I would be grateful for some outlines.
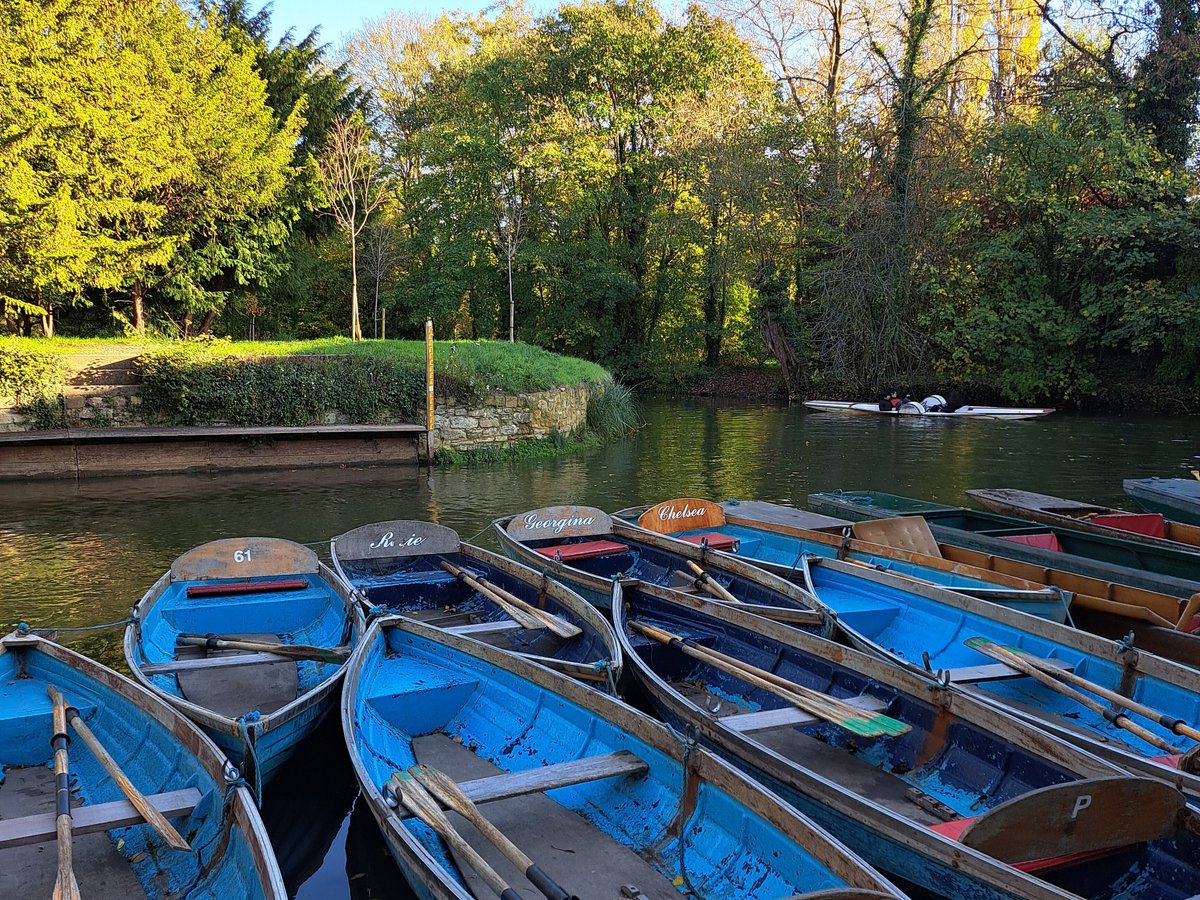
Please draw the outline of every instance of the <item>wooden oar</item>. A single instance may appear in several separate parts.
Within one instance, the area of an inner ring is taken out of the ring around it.
[[[97,760],[120,789],[126,798],[172,849],[190,851],[190,845],[158,810],[131,782],[115,760],[81,718],[76,708],[67,706],[65,711],[66,719],[79,735]],[[51,685],[47,689],[56,705],[60,702],[66,705],[65,697]]]
[[[1182,751],[1136,723],[1123,713],[1106,708],[1102,704],[1069,686],[1030,664],[1025,659],[982,637],[967,639],[966,645],[1031,677],[1048,688],[1069,697],[1119,727],[1127,730],[1148,743],[1171,754],[1178,754]]]
[[[533,629],[546,628],[557,636],[564,638],[572,638],[582,633],[582,629],[556,615],[537,608],[506,591],[474,576],[465,570],[442,559],[439,564],[443,569],[481,594],[496,603],[525,628]]]
[[[546,620],[550,629],[558,636],[568,638],[579,636],[583,629],[557,615],[537,607],[505,589],[483,577],[476,579],[482,586],[506,599],[511,604],[517,606],[532,615]]]
[[[1158,724],[1176,734],[1200,741],[1200,731],[1183,720],[1172,718],[1154,709],[1101,686],[1070,671],[1055,668],[1019,648],[1009,647],[1003,649],[1018,656],[1036,668],[1061,680],[1066,681]]]
[[[406,772],[394,772],[386,786],[407,809],[436,833],[478,873],[501,900],[522,900],[520,894],[506,884],[502,878],[462,836],[444,814],[436,802],[414,778]]]
[[[549,900],[579,900],[559,885],[496,826],[481,813],[478,808],[453,780],[444,773],[426,766],[414,765],[408,770],[438,801],[457,812],[473,824],[482,835],[486,838]]]
[[[910,730],[910,726],[885,715],[871,713],[763,670],[707,648],[660,628],[639,622],[629,622],[630,627],[651,639],[676,647],[688,655],[782,698],[803,711],[857,734],[868,737],[903,734]]]
[[[211,650],[239,650],[265,652],[298,660],[309,660],[337,664],[344,663],[350,654],[349,649],[341,647],[320,647],[311,645],[272,643],[256,641],[215,634],[204,635],[182,633],[177,636],[177,644],[193,646],[204,646]]]
[[[53,733],[51,741],[54,753],[56,790],[55,799],[56,808],[57,874],[53,892],[53,900],[79,900],[80,894],[72,863],[72,821],[70,803],[69,768],[68,748],[70,740],[67,732],[65,703],[61,695],[53,687],[47,686],[53,705]]]
[[[689,568],[711,593],[728,603],[738,603],[742,602],[703,569],[692,560],[688,560],[686,564]]]

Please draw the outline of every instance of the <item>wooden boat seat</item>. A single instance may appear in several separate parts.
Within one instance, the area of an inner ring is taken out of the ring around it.
[[[1165,519],[1163,515],[1156,513],[1121,513],[1119,514],[1105,514],[1093,516],[1088,521],[1092,524],[1110,527],[1152,537],[1166,539]]]
[[[1003,540],[1062,553],[1063,549],[1056,535],[1050,532],[1041,534],[1019,535],[1005,535],[999,536]]]
[[[793,706],[780,707],[782,708],[755,711],[720,717],[719,722],[737,732],[745,734],[779,728],[811,724],[823,720]],[[887,702],[879,698],[867,695],[840,700],[865,711],[882,712],[887,708]]]
[[[620,553],[629,552],[630,548],[625,544],[613,541],[598,540],[536,548],[536,552],[551,559],[571,560],[597,557]]]
[[[947,673],[951,682],[959,684],[973,684],[991,681],[1028,677],[1023,673],[1003,663],[995,663],[951,669]],[[1074,664],[1065,660],[1054,658],[1038,658],[1040,663],[1065,671],[1069,672],[1074,670]]]
[[[523,626],[511,619],[474,623],[447,627],[443,630],[453,634],[469,636],[477,636],[504,632],[519,629]]]
[[[267,652],[245,652],[231,655],[175,659],[161,663],[148,664],[140,667],[141,672],[146,675],[164,674],[183,671],[218,669],[250,665],[277,663],[296,663],[295,659]]]
[[[1146,778],[1116,776],[1088,779],[1045,787],[1000,804],[981,816],[931,825],[929,829],[1029,873],[1070,866],[1133,845],[1166,837],[1176,832],[1178,815],[1186,803],[1183,794],[1166,783]]]
[[[707,532],[699,534],[679,536],[680,540],[699,546],[706,544],[712,549],[730,552],[737,552],[741,539],[718,532]]]
[[[528,770],[497,775],[461,782],[459,786],[473,802],[481,803],[521,796],[613,777],[645,774],[648,770],[648,764],[627,750],[579,759]]]
[[[308,581],[302,578],[255,582],[210,583],[189,585],[186,589],[186,597],[214,597],[302,590],[309,586]]]
[[[217,714],[235,718],[255,710],[266,716],[296,699],[299,689],[299,668],[292,659],[293,665],[273,664],[281,658],[271,654],[264,654],[272,659],[258,663],[219,667],[198,667],[176,671],[176,678],[181,692],[186,699]],[[274,643],[281,643],[281,635],[272,633],[229,634],[229,638]],[[225,659],[247,654],[238,650],[208,651],[207,659]]]
[[[106,803],[77,807],[72,810],[72,833],[78,835],[110,830],[116,828],[142,824],[145,820],[128,800],[121,800]],[[14,819],[0,820],[0,850],[25,845],[52,841],[56,840],[56,814],[47,811]],[[147,800],[168,819],[190,815],[201,799],[201,792],[193,786],[179,790],[148,795]]]

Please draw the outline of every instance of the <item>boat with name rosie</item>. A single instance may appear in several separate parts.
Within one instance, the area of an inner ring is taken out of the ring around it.
[[[369,610],[399,613],[450,632],[475,638],[615,692],[621,673],[621,654],[609,622],[577,594],[543,574],[486,550],[460,541],[458,534],[450,528],[422,521],[394,520],[361,526],[332,539],[329,547],[335,570],[354,587]]]
[[[1157,779],[1132,777],[1098,758],[1022,724],[930,674],[906,670],[725,605],[675,595],[652,586],[614,583],[613,616],[630,668],[640,678],[653,706],[677,729],[690,729],[888,874],[943,897],[997,900],[1001,898],[1085,897],[1160,900],[1193,896],[1200,891],[1200,813],[1187,807],[1183,794]]]
[[[842,559],[933,584],[1056,621],[1066,621],[1068,596],[1061,590],[1027,580],[945,560],[934,556],[858,541],[841,533],[852,524],[777,505],[755,501],[727,500],[723,505],[699,498],[680,498],[649,506],[632,507],[613,513],[615,518],[649,531],[697,545],[719,544],[724,548],[713,552],[733,555],[780,577],[793,578],[799,574],[802,557],[807,554]],[[751,509],[771,520],[752,517]]]
[[[235,538],[208,542],[181,555],[135,606],[124,636],[125,659],[136,679],[203,727],[259,790],[300,741],[315,728],[337,699],[346,660],[362,633],[365,622],[353,591],[307,547],[278,538]]]
[[[1142,509],[1152,512],[1159,512],[1185,523],[1200,525],[1200,477],[1193,473],[1193,478],[1160,478],[1128,479],[1122,482],[1124,491]]]
[[[411,887],[422,900],[492,896],[566,898],[676,900],[685,890],[688,897],[736,900],[899,897],[899,891],[815,825],[721,761],[625,704],[510,653],[399,616],[375,620],[351,663],[342,703],[342,723],[351,760],[369,809]],[[463,819],[476,829],[460,832]],[[448,817],[442,807],[463,816]]]
[[[990,510],[1006,516],[1102,534],[1137,542],[1195,553],[1200,551],[1200,526],[1172,521],[1159,512],[1130,512],[1105,506],[1085,503],[1044,494],[1013,489],[970,489],[965,493]]]
[[[231,898],[283,900],[288,896],[265,830],[251,795],[218,748],[187,718],[131,680],[71,650],[34,635],[17,632],[0,640],[0,897],[86,897],[90,900],[126,900],[130,898],[220,900]],[[58,854],[44,845],[58,840]]]
[[[555,506],[494,520],[493,531],[505,553],[522,564],[548,573],[598,607],[606,610],[611,600],[611,583],[614,579],[643,580],[683,592],[706,595],[723,602],[746,604],[759,614],[801,626],[831,629],[832,625],[798,586],[743,561],[714,554],[716,547],[688,545],[613,519],[597,508],[578,506]]]
[[[923,401],[909,400],[894,408],[883,409],[879,403],[844,401],[810,400],[804,402],[804,406],[814,411],[859,413],[907,417],[912,416],[928,419],[1002,421],[1015,421],[1042,417],[1054,412],[1055,408],[1015,408],[988,406],[962,405],[951,411],[945,409],[940,396],[933,395]]]

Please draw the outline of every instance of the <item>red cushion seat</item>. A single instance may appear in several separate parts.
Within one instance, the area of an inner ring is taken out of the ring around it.
[[[737,551],[741,539],[718,532],[706,532],[699,534],[680,536],[680,540],[696,545],[707,544],[711,549],[733,552]]]
[[[308,581],[301,578],[270,581],[217,583],[189,585],[186,589],[186,596],[191,597],[211,596],[211,597],[298,590],[308,588]]]
[[[1063,548],[1054,533],[1045,533],[1043,534],[1021,535],[1002,536],[1003,540],[1058,552],[1063,552]]]
[[[602,540],[565,544],[536,548],[536,552],[552,559],[570,560],[590,558],[628,551],[629,547],[624,544],[612,541]]]
[[[1154,513],[1122,513],[1107,515],[1097,515],[1088,520],[1093,524],[1105,526],[1157,538],[1166,538],[1165,520],[1162,514]]]

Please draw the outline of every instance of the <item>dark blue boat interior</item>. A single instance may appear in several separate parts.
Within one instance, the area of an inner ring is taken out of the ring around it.
[[[823,657],[778,644],[756,632],[657,599],[633,588],[625,591],[625,620],[646,622],[835,698],[872,697],[884,702],[886,714],[912,727],[905,735],[864,738],[825,721],[754,733],[753,740],[851,791],[870,781],[865,796],[922,825],[950,819],[978,817],[1002,803],[1036,789],[1077,780],[1075,773],[957,717],[940,719],[937,709],[923,698],[907,694]],[[1037,876],[1083,896],[1127,900],[1183,900],[1200,892],[1200,837],[1183,832],[1180,836],[1136,846],[1079,864],[1040,872]],[[786,701],[699,659],[626,628],[634,652],[664,681],[695,704],[721,716],[785,707]],[[842,763],[848,756],[861,763],[865,778]],[[899,791],[880,788],[889,778],[899,785]],[[934,814],[928,800],[943,807]],[[839,750],[843,760],[829,755]]]
[[[604,540],[625,545],[624,551],[590,557],[568,559],[562,564],[605,579],[634,578],[665,587],[692,587],[695,577],[686,566],[690,557],[655,547],[624,535],[609,534],[604,536]],[[722,569],[717,561],[712,557],[702,566],[706,572],[742,602],[759,605],[795,609],[808,608],[789,596],[757,582]],[[595,535],[576,538],[529,541],[524,545],[534,550],[544,547],[559,547],[596,541]]]
[[[1115,691],[1120,689],[1125,667],[972,612],[957,609],[895,586],[878,584],[818,565],[810,569],[818,598],[835,611],[845,627],[918,666],[923,666],[926,653],[930,670],[950,670],[993,663],[992,659],[964,644],[971,637],[984,637],[1002,646],[1018,648],[1037,657],[1064,660],[1073,665],[1075,674]],[[1164,753],[1067,697],[1027,677],[980,682],[974,687],[1015,706],[1030,708],[1066,725],[1085,729],[1106,742],[1130,747],[1137,754],[1153,757]],[[1162,679],[1143,674],[1139,676],[1129,697],[1187,722],[1200,721],[1200,696]],[[1144,719],[1138,723],[1187,751],[1195,743]]]
[[[384,628],[365,650],[352,712],[353,740],[368,779],[381,789],[393,773],[417,762],[416,738],[439,734],[508,773],[626,750],[648,763],[647,774],[611,777],[547,791],[545,795],[639,855],[669,881],[679,878],[681,853],[686,862],[686,879],[702,897],[773,900],[793,894],[842,886],[842,881],[775,827],[708,781],[700,782],[694,808],[681,828],[673,829],[680,809],[684,773],[678,760],[581,705],[479,659],[394,628]],[[441,839],[414,818],[404,818],[404,827],[451,878],[462,880]]]
[[[830,747],[840,749],[946,805],[961,817],[972,817],[1034,788],[1074,780],[1074,774],[962,721],[939,722],[937,708],[923,698],[913,697],[830,660],[780,644],[760,634],[666,602],[633,589],[625,592],[627,619],[646,622],[773,673],[802,686],[836,698],[874,697],[883,702],[885,714],[912,727],[904,735],[867,738],[821,720],[788,729]],[[674,686],[686,685],[730,701],[720,712],[736,713],[788,707],[787,701],[680,650],[630,630],[629,637],[636,652],[659,676]],[[919,816],[922,810],[914,805],[904,811]]]
[[[540,588],[482,560],[460,553],[446,553],[435,558],[426,556],[341,560],[340,564],[353,585],[366,596],[371,605],[411,616],[431,625],[440,626],[508,620],[508,614],[496,604],[443,569],[437,562],[442,559],[498,586],[531,604],[566,619],[582,629],[582,634],[565,640],[544,629],[514,629],[486,635],[487,642],[513,652],[587,663],[608,659],[611,652],[604,639],[588,621]]]
[[[171,822],[194,850],[190,853],[171,850],[148,824],[120,827],[109,830],[110,851],[123,857],[148,897],[182,896],[218,899],[263,896],[248,842],[239,828],[224,828],[222,810],[225,785],[217,782],[169,728],[147,714],[127,698],[42,652],[21,648],[0,655],[0,793],[26,791],[18,784],[28,777],[39,792],[31,796],[37,807],[17,814],[54,812],[54,766],[50,738],[54,731],[48,685],[56,686],[141,792],[147,795],[196,787],[202,796],[192,815]],[[69,746],[72,793],[84,806],[124,800],[123,793],[80,739]],[[120,890],[94,883],[80,885],[84,897],[120,896]],[[15,817],[8,797],[3,797],[4,818]],[[52,843],[37,848],[54,859]],[[23,884],[36,895],[41,893],[41,884]],[[85,850],[76,849],[77,860]],[[43,896],[50,896],[49,883]]]

